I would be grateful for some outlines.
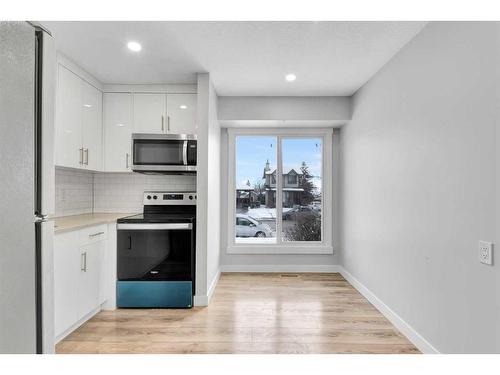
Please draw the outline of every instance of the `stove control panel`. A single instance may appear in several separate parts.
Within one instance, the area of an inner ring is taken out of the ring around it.
[[[196,192],[175,192],[153,191],[144,192],[143,204],[146,205],[196,205],[196,201],[197,197]]]

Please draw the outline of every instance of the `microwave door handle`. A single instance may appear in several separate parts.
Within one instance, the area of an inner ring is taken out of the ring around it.
[[[186,139],[183,143],[183,159],[184,165],[188,165],[187,148],[188,150],[188,142]]]

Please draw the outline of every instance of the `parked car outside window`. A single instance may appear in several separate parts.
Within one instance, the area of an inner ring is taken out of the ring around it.
[[[236,237],[272,237],[272,231],[269,225],[260,223],[256,220],[247,215],[237,214],[236,217]]]
[[[298,216],[313,215],[315,216],[318,215],[317,210],[310,206],[295,206],[289,210],[285,212],[284,212],[282,216],[283,220],[287,220],[296,219]]]

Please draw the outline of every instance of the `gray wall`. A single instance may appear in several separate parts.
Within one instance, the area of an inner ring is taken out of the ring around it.
[[[350,119],[350,98],[337,96],[325,97],[249,97],[228,96],[230,97],[220,97],[218,101],[218,117],[220,121],[243,120],[286,120],[327,121],[338,120],[345,121]]]
[[[499,182],[498,75],[498,25],[493,23],[431,23],[409,43],[354,96],[352,121],[341,130],[342,238],[342,260],[344,267],[441,352],[500,352],[500,278],[498,262],[494,267],[478,263],[477,241],[482,239],[499,243]]]

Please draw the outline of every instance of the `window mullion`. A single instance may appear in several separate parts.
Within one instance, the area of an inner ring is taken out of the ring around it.
[[[283,171],[282,160],[282,137],[277,135],[277,167],[276,172],[277,176],[276,183],[276,221],[277,229],[276,233],[278,245],[282,243],[282,196],[283,176],[282,169]]]

